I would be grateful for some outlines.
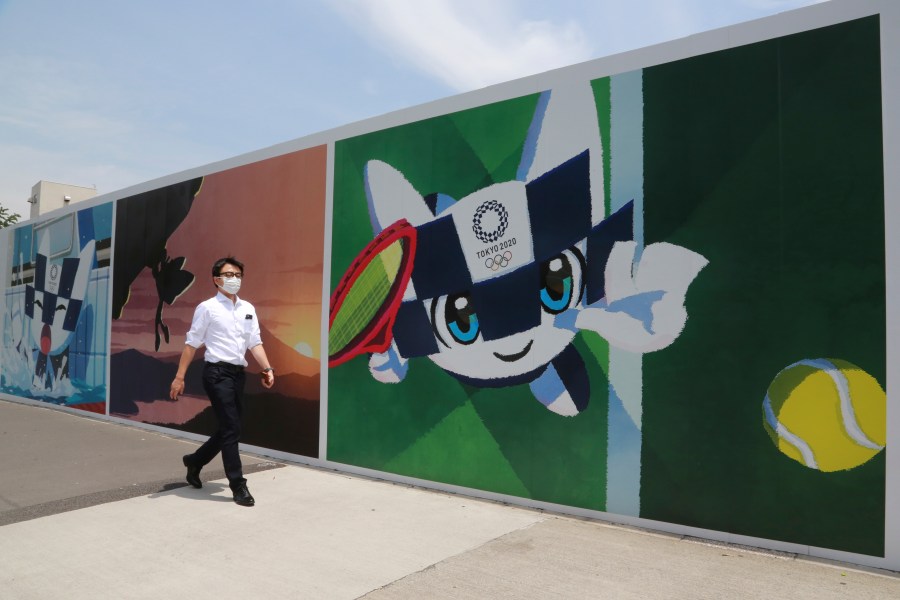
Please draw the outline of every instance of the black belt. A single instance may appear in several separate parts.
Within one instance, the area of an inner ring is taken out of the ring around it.
[[[207,362],[206,365],[208,366],[217,367],[234,372],[241,372],[245,370],[243,366],[220,361],[221,362]]]

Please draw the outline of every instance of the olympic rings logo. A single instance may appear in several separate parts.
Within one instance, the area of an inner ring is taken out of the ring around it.
[[[484,243],[493,243],[500,239],[504,234],[508,226],[508,213],[504,206],[499,202],[495,200],[490,200],[481,204],[476,211],[473,220],[473,231],[478,239]],[[492,231],[485,231],[482,227],[482,219],[488,212],[492,212],[497,215],[499,222],[496,228]]]
[[[485,262],[485,266],[493,271],[496,271],[509,265],[512,258],[512,254],[511,251],[507,251],[500,255],[496,255],[487,259]]]

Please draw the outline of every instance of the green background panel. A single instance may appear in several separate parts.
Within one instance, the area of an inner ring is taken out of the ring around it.
[[[526,384],[498,389],[476,388],[461,383],[424,358],[412,358],[405,381],[394,385],[376,382],[368,372],[366,357],[359,357],[329,371],[328,459],[336,461],[440,482],[586,508],[605,508],[607,392],[605,342],[597,337],[587,343],[579,336],[574,344],[587,360],[593,390],[589,408],[575,418],[562,417],[549,411],[534,398]],[[441,192],[459,199],[485,186],[514,179],[539,96],[531,95],[337,142],[335,150],[335,210],[333,242],[332,289],[358,252],[373,236],[366,202],[362,173],[367,160],[379,159],[398,169],[421,194]],[[607,112],[599,116],[609,137],[608,97],[597,101]],[[602,367],[590,359],[589,344],[604,360]]]

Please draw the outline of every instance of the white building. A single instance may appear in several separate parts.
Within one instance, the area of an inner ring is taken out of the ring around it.
[[[96,187],[88,187],[52,182],[41,180],[32,187],[31,195],[28,201],[31,205],[31,212],[29,218],[33,219],[42,214],[61,208],[70,204],[92,198],[97,195]]]

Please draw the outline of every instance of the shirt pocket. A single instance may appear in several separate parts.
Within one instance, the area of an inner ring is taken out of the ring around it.
[[[250,340],[253,334],[255,322],[255,318],[244,318],[243,321],[243,325],[241,331],[243,338],[248,341]]]

